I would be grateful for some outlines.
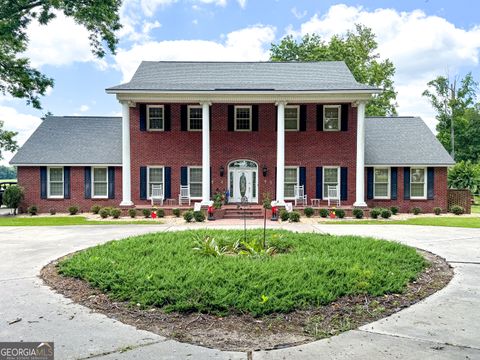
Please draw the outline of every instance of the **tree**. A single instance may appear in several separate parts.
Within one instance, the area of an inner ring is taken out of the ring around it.
[[[480,189],[480,164],[474,164],[469,161],[461,161],[451,168],[448,173],[448,184],[449,188],[462,189],[468,189],[474,194],[479,193]]]
[[[16,169],[13,167],[4,166],[0,166],[0,179],[10,179],[8,180],[16,179],[17,175]]]
[[[8,208],[13,209],[14,211],[14,215],[16,215],[17,209],[24,197],[24,191],[22,187],[15,185],[11,185],[6,188],[3,194],[2,200],[4,205]]]
[[[11,131],[3,130],[3,121],[0,120],[0,160],[3,159],[2,150],[10,151],[12,152],[17,150],[18,149],[18,145],[15,139],[13,138],[19,133]]]
[[[468,113],[471,120],[475,121],[475,116],[469,109],[473,110],[475,102],[478,85],[474,80],[472,74],[468,73],[459,83],[455,77],[452,82],[447,76],[439,76],[435,79],[427,83],[428,88],[423,92],[423,96],[427,97],[435,110],[437,114],[436,119],[438,120],[437,129],[437,137],[442,144],[450,153],[454,159],[459,160],[455,153],[455,149],[464,146],[455,139],[455,133],[459,132],[460,134],[464,133],[469,121],[465,117]],[[458,140],[462,139],[462,135],[457,139]]]
[[[63,12],[66,16],[71,17],[79,24],[84,26],[90,33],[89,37],[93,54],[100,58],[104,57],[106,52],[104,45],[114,54],[118,42],[115,31],[121,28],[118,12],[122,0],[1,0],[0,5],[0,92],[4,94],[8,93],[14,97],[26,99],[27,104],[31,104],[34,108],[41,109],[39,97],[45,95],[48,88],[54,85],[53,80],[30,66],[29,59],[22,56],[28,45],[27,27],[32,21],[36,21],[45,26],[55,17],[57,12]]]
[[[344,35],[334,35],[329,42],[324,41],[318,34],[306,34],[299,43],[290,35],[282,39],[279,44],[271,44],[270,59],[274,61],[344,61],[358,82],[382,88],[383,92],[377,95],[367,103],[366,114],[370,116],[396,115],[396,92],[394,88],[393,79],[395,68],[389,59],[381,60],[377,51],[378,45],[371,29],[357,24],[355,31],[349,31]]]

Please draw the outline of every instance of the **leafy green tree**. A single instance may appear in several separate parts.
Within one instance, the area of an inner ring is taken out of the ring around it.
[[[4,122],[0,120],[0,160],[3,159],[2,150],[14,152],[18,149],[18,145],[15,139],[13,138],[19,133],[11,131],[5,130],[4,131],[3,126]]]
[[[11,185],[6,188],[3,194],[2,200],[4,205],[8,208],[13,209],[14,209],[14,215],[16,215],[17,209],[24,197],[24,192],[23,188],[17,185]]]
[[[461,161],[451,168],[448,173],[448,185],[450,188],[461,189],[469,189],[474,195],[480,192],[480,164],[475,164],[470,161]]]
[[[394,88],[393,77],[395,73],[395,67],[389,59],[381,60],[377,51],[378,45],[371,29],[361,25],[356,25],[355,31],[349,31],[344,35],[335,35],[327,42],[318,35],[314,34],[307,34],[298,42],[290,35],[282,39],[279,44],[271,44],[270,55],[271,61],[344,61],[358,82],[381,88],[383,92],[377,95],[367,103],[366,114],[370,116],[396,115],[396,92]]]
[[[478,119],[473,111],[477,111],[478,116],[478,110],[474,110],[476,95],[478,84],[473,78],[472,74],[468,73],[465,77],[458,82],[456,78],[452,81],[447,76],[439,76],[427,84],[428,88],[423,92],[423,96],[427,97],[437,114],[436,118],[438,121],[437,128],[437,137],[442,144],[450,153],[455,160],[463,160],[457,156],[455,149],[462,149],[462,157],[465,156],[464,146],[468,145],[471,139],[466,136],[467,132],[466,128],[472,125],[478,124]],[[476,132],[475,129],[470,129],[468,131]],[[471,154],[475,156],[478,158],[478,154]],[[457,133],[461,135],[457,137]],[[477,137],[477,142],[480,141]]]
[[[9,93],[14,97],[26,99],[27,104],[31,104],[34,108],[41,109],[39,97],[45,95],[48,88],[54,85],[53,80],[30,66],[29,59],[23,56],[28,44],[27,27],[32,21],[36,21],[45,26],[54,18],[56,12],[63,12],[66,16],[71,17],[79,24],[84,26],[90,33],[89,37],[93,54],[100,58],[106,55],[105,45],[114,54],[118,40],[114,32],[121,28],[118,12],[122,0],[1,0],[0,5],[0,92],[4,94]]]
[[[0,166],[0,179],[7,179],[11,180],[12,179],[16,179],[17,175],[16,169],[14,167],[4,166]]]

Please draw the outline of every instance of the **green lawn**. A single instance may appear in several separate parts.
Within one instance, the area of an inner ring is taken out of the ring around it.
[[[151,225],[162,224],[162,222],[158,220],[154,221],[150,220],[126,221],[117,221],[113,220],[109,221],[102,221],[88,220],[82,216],[41,216],[24,217],[2,216],[0,219],[0,226],[54,226],[77,225],[110,225],[114,224],[118,225],[135,224],[149,224]]]
[[[214,238],[220,248],[243,238],[243,231],[233,230],[204,230],[150,234],[114,241],[85,250],[60,263],[59,270],[62,274],[87,280],[94,286],[109,294],[116,301],[127,301],[145,307],[156,306],[167,312],[200,312],[218,314],[249,313],[255,316],[277,312],[282,313],[325,305],[344,295],[366,294],[377,295],[402,292],[408,282],[412,281],[426,265],[426,261],[414,249],[397,243],[352,236],[337,236],[309,233],[294,233],[286,231],[267,231],[267,245],[290,250],[286,253],[278,253],[273,256],[250,257],[237,255],[208,256],[194,250],[194,234],[208,235]],[[261,238],[263,230],[249,230],[247,238]]]
[[[424,217],[412,218],[405,220],[379,220],[371,219],[336,221],[329,221],[321,222],[321,224],[361,224],[390,225],[394,224],[407,225],[440,226],[451,227],[480,228],[480,217],[440,217]]]

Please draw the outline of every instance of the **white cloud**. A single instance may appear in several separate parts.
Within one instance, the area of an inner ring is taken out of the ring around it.
[[[298,19],[301,19],[307,15],[307,11],[306,10],[302,11],[299,10],[295,7],[294,6],[291,10],[292,14]]]
[[[257,25],[252,27],[241,29],[227,34],[222,42],[202,40],[197,40],[153,41],[149,41],[142,44],[136,44],[128,50],[124,49],[119,49],[115,59],[117,68],[122,72],[124,81],[129,81],[141,60],[191,60],[206,61],[210,60],[229,61],[260,61],[268,60],[269,56],[268,48],[270,44],[275,38],[275,28],[270,26]]]
[[[405,115],[422,115],[429,126],[433,128],[435,123],[434,114],[428,101],[420,95],[426,87],[426,83],[439,75],[445,75],[448,70],[453,75],[463,67],[471,68],[478,65],[480,44],[480,26],[465,30],[457,27],[443,18],[436,16],[430,16],[419,10],[415,10],[411,12],[399,12],[393,9],[377,9],[373,11],[368,11],[361,7],[342,5],[334,5],[322,17],[317,14],[301,25],[296,34],[316,33],[328,38],[335,34],[344,33],[348,30],[352,30],[354,24],[359,23],[371,28],[376,35],[379,46],[379,53],[384,58],[390,58],[396,67],[395,84],[398,94],[399,113]]]
[[[244,9],[246,8],[247,0],[237,0],[238,3],[241,8]]]
[[[154,15],[158,7],[165,7],[172,4],[176,2],[178,0],[141,0],[140,3],[142,9],[144,14],[149,17]]]
[[[227,4],[227,0],[194,0],[194,1],[205,4],[213,4],[219,6],[225,7]],[[247,1],[245,0],[238,0],[241,1]]]
[[[85,105],[81,105],[79,109],[79,111],[83,113],[88,111],[90,108],[89,106],[84,104]]]

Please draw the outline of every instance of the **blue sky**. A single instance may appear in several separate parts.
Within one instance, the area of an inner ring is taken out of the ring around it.
[[[50,111],[56,115],[120,115],[120,107],[114,96],[105,94],[104,88],[128,80],[141,60],[267,60],[270,43],[277,42],[288,33],[298,37],[306,33],[316,32],[327,39],[334,34],[342,33],[352,28],[354,23],[362,23],[372,28],[378,37],[380,55],[393,61],[397,68],[395,79],[398,95],[399,113],[405,115],[420,115],[432,129],[435,125],[434,114],[429,105],[421,96],[427,82],[438,75],[461,75],[471,70],[479,81],[480,18],[479,13],[480,7],[476,1],[419,0],[389,1],[358,1],[256,0],[125,0],[121,14],[124,29],[119,33],[120,41],[117,56],[109,55],[101,61],[91,56],[86,31],[62,15],[46,27],[33,23],[29,29],[30,45],[27,53],[34,65],[55,79],[55,86],[42,101],[45,111]],[[19,131],[19,140],[22,144],[39,124],[42,113],[29,107],[22,101],[0,96],[0,119],[5,121],[6,128]],[[7,154],[3,164],[10,159],[11,154]]]

